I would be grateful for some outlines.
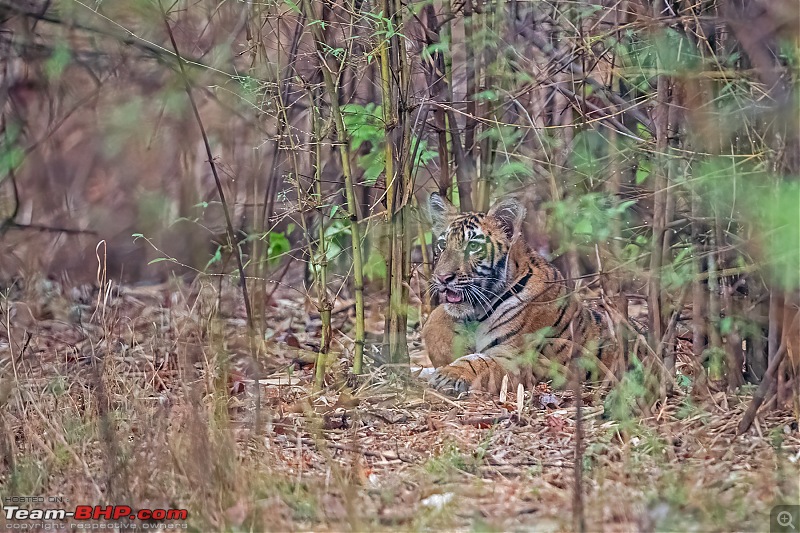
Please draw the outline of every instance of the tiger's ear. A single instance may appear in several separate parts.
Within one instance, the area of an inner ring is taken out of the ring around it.
[[[458,216],[458,209],[448,200],[435,192],[429,196],[429,211],[433,224],[433,233],[439,235],[443,233],[454,217]]]
[[[516,198],[507,198],[497,202],[491,207],[487,213],[487,217],[492,218],[498,222],[500,226],[505,232],[509,239],[513,239],[520,231],[526,213],[526,209]]]

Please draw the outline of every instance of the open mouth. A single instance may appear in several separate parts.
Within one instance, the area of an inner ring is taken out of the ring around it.
[[[445,292],[445,298],[448,303],[461,303],[463,300],[463,296],[458,292],[451,290],[447,289]]]

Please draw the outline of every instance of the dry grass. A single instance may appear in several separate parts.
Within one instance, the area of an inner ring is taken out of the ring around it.
[[[569,394],[553,393],[560,406],[541,407],[544,388],[533,392],[520,416],[513,393],[506,403],[478,396],[455,402],[377,371],[354,390],[334,378],[322,393],[311,392],[312,369],[304,362],[319,332],[296,292],[278,290],[269,309],[272,339],[262,344],[258,357],[250,357],[241,303],[232,287],[219,296],[216,284],[199,280],[192,287],[179,284],[111,290],[107,299],[90,290],[63,293],[61,287],[42,280],[4,291],[0,337],[0,452],[0,486],[4,495],[63,495],[72,505],[94,503],[189,509],[189,526],[201,530],[371,530],[470,529],[478,531],[521,529],[557,531],[570,530],[574,419]],[[701,404],[679,393],[650,418],[613,421],[604,414],[602,401],[587,393],[585,475],[587,523],[590,531],[671,530],[766,530],[770,506],[798,498],[800,443],[796,419],[780,411],[759,419],[750,433],[735,438],[736,426],[749,397],[717,394]],[[347,334],[350,323],[346,310],[337,315],[340,339]]]

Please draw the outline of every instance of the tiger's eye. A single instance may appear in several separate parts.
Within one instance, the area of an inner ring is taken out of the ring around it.
[[[475,252],[479,251],[483,249],[483,243],[482,243],[475,241],[471,241],[468,243],[467,250],[469,252]]]
[[[446,245],[446,240],[443,238],[439,238],[436,245],[439,252],[441,252],[445,249]]]

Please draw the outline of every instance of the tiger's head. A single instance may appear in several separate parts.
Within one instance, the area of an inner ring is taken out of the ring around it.
[[[439,256],[433,272],[432,287],[438,292],[445,311],[456,319],[472,319],[491,309],[491,304],[511,282],[509,252],[519,233],[526,209],[515,199],[511,198],[496,202],[487,213],[460,213],[456,207],[437,193],[433,193],[429,200],[429,210],[433,223],[434,244]]]

